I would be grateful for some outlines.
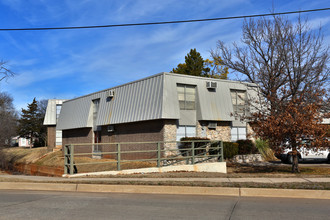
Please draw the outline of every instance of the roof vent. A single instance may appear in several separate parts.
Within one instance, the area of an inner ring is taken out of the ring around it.
[[[112,125],[108,125],[107,128],[107,132],[114,132],[114,126]]]
[[[211,129],[216,129],[217,123],[218,122],[209,122],[208,124],[208,128]]]
[[[108,90],[107,93],[107,97],[114,97],[114,90]]]
[[[217,82],[213,82],[210,81],[206,82],[206,88],[209,89],[216,89],[217,87]]]

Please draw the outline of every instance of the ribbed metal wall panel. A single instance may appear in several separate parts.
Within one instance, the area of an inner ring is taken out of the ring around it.
[[[58,121],[57,128],[59,130],[71,129],[76,128],[91,127],[93,126],[92,121],[92,100],[101,98],[101,92],[97,92],[99,93],[94,93],[90,95],[70,100],[63,103],[60,116]]]
[[[97,125],[102,125],[115,124],[158,119],[180,119],[180,112],[177,91],[177,83],[183,84],[196,85],[197,111],[197,120],[214,121],[233,121],[234,119],[232,115],[233,107],[229,89],[247,90],[248,84],[226,80],[222,80],[168,73],[162,73],[147,78],[105,90],[67,101],[63,103],[61,114],[56,128],[62,130],[93,126],[92,119],[92,100],[100,98],[100,103],[98,115],[96,122]],[[206,81],[217,82],[217,87],[215,91],[211,91],[206,88]],[[107,99],[107,90],[114,90],[115,94],[111,100]]]
[[[48,102],[47,107],[43,124],[46,125],[56,125],[56,105],[62,104],[62,103],[67,100],[64,99],[49,99]]]
[[[88,127],[93,127],[92,118],[92,100],[100,98],[100,104],[98,114],[96,121],[97,126],[103,125],[123,123],[147,120],[160,119],[162,116],[162,103],[163,81],[163,74],[159,74],[154,76],[120,86],[112,88],[74,99],[68,101],[63,103],[61,114],[58,122],[57,129],[61,130]],[[107,90],[114,90],[115,95],[111,100],[107,99]]]
[[[166,73],[164,85],[165,94],[163,108],[163,117],[166,118],[177,117],[177,114],[179,114],[179,106],[176,85],[181,84],[196,85],[197,115],[197,120],[216,121],[231,121],[235,120],[232,115],[233,111],[233,107],[230,92],[231,89],[242,90],[247,90],[247,86],[248,84],[235,81],[224,80],[208,78],[183,75],[170,73]],[[217,82],[217,87],[215,91],[208,90],[206,87],[206,83],[207,81]]]
[[[111,115],[109,124],[114,124],[132,122],[145,120],[149,120],[158,119],[162,117],[162,102],[163,80],[163,75],[156,75],[156,76],[116,88],[114,100],[109,112]]]

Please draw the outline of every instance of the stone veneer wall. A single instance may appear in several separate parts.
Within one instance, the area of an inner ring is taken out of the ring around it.
[[[165,143],[163,147],[165,151],[163,155],[165,157],[169,157],[175,155],[179,153],[177,144],[175,141],[176,141],[177,131],[177,120],[166,120],[164,121],[163,134],[163,140],[166,141],[174,141],[173,143]],[[178,150],[176,151],[169,151],[171,150]]]
[[[222,122],[217,122],[217,124],[216,129],[209,129],[207,125],[203,125],[203,122],[199,123],[200,122],[197,122],[196,131],[196,135],[199,137],[203,137],[203,133],[205,134],[204,137],[206,137],[212,140],[214,140],[231,141],[231,122],[221,121]],[[203,132],[202,130],[204,129],[205,131]]]
[[[247,139],[249,139],[253,142],[255,142],[256,138],[255,136],[255,132],[253,131],[252,127],[248,122],[247,125]]]

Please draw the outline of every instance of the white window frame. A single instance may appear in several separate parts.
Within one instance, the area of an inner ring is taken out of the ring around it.
[[[181,138],[186,137],[196,137],[196,126],[189,126],[185,125],[181,125],[177,127],[177,134],[176,137],[177,141],[180,141]],[[181,132],[179,133],[178,131],[182,131],[182,134]],[[193,133],[192,131],[191,133],[192,130],[189,129],[193,129]]]
[[[245,127],[231,127],[231,141],[234,142],[238,140],[246,140],[247,138],[247,128]]]
[[[180,110],[196,110],[196,87],[195,85],[181,84],[177,84],[178,99],[179,103]],[[188,94],[187,89],[194,89],[194,93],[189,93]],[[194,103],[192,109],[188,103],[189,102]],[[191,100],[189,101],[188,98],[189,100],[188,96],[194,97],[192,98],[194,99],[193,101]],[[180,93],[179,88],[183,88],[183,92],[181,92]],[[180,95],[183,96],[183,99],[180,100]],[[183,107],[182,107],[180,103],[183,103]]]
[[[233,107],[233,110],[235,114],[244,114],[246,113],[247,97],[247,92],[244,90],[230,90]],[[243,105],[239,105],[239,101],[243,101],[244,102]],[[244,98],[243,100],[240,96],[240,94],[244,94]]]

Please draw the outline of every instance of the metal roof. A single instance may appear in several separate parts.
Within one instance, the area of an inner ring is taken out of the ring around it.
[[[100,104],[96,122],[98,126],[102,125],[123,123],[148,120],[158,119],[162,117],[162,105],[163,83],[163,74],[158,74],[153,76],[119,86],[104,90],[64,102],[59,120],[58,122],[57,129],[63,130],[68,129],[88,127],[92,127],[92,100],[96,99],[100,99]],[[109,90],[113,90],[115,95],[112,99],[109,99],[107,94]]]
[[[56,125],[56,105],[60,105],[65,101],[67,101],[64,99],[49,99],[48,102],[47,107],[43,124],[46,125]]]
[[[171,73],[161,73],[143,79],[83,96],[70,100],[64,102],[62,108],[58,123],[56,128],[61,130],[88,127],[92,127],[93,108],[92,101],[95,99],[100,99],[100,104],[98,114],[96,121],[97,126],[103,125],[124,123],[148,120],[161,119],[180,119],[180,111],[177,90],[177,84],[183,84],[196,85],[197,91],[197,120],[216,121],[233,121],[232,113],[233,109],[230,93],[230,89],[245,90],[250,86],[254,86],[254,84],[242,83],[242,82],[190,76]],[[217,87],[215,91],[208,90],[205,83],[209,81],[217,82]],[[108,90],[114,90],[114,97],[110,99],[108,96]]]

